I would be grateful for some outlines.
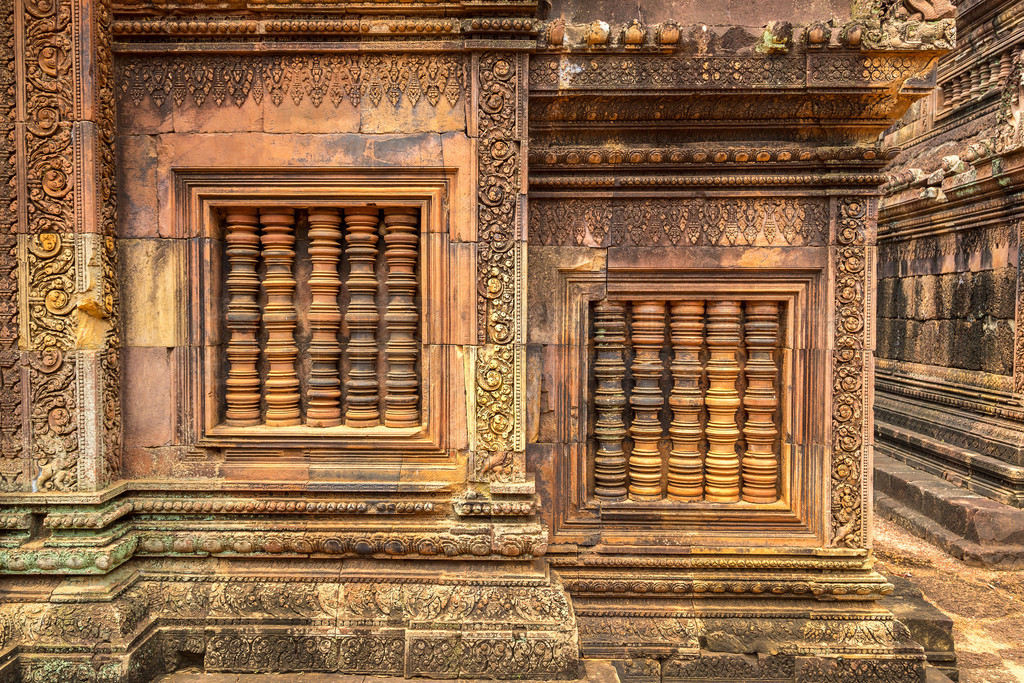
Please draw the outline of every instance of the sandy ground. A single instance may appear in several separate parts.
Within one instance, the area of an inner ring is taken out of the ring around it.
[[[875,516],[874,544],[881,571],[907,577],[918,586],[928,600],[949,615],[954,620],[954,640],[958,658],[961,683],[1024,683],[1024,571],[994,571],[967,566],[929,543],[912,535],[887,520]]]

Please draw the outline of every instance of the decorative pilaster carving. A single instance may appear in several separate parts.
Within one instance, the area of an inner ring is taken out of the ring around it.
[[[386,249],[385,254],[388,271],[386,283],[388,301],[385,319],[388,335],[385,355],[388,365],[385,400],[385,425],[391,427],[407,427],[419,424],[419,394],[420,388],[417,370],[418,346],[416,335],[419,317],[415,299],[417,290],[418,216],[416,209],[384,209],[384,220]]]
[[[14,96],[0,97],[0,492],[25,490],[27,483],[24,462],[22,395],[22,371],[18,346],[19,330],[19,305],[17,236],[18,220],[17,213],[18,199],[16,135],[15,131],[16,103]],[[14,8],[12,0],[2,0],[0,7],[0,62],[10,65],[15,63]],[[0,93],[15,93],[16,84],[14,68],[0,69]]]
[[[347,285],[351,298],[345,317],[350,332],[348,350],[351,368],[346,384],[348,388],[345,416],[347,426],[362,427],[380,424],[379,406],[379,382],[377,372],[377,348],[376,332],[379,316],[375,301],[377,286],[375,264],[377,253],[379,214],[376,208],[360,207],[345,209],[346,234],[350,271]]]
[[[659,414],[665,400],[659,383],[663,368],[660,353],[665,340],[665,304],[661,302],[644,301],[635,303],[632,308],[631,335],[635,355],[631,370],[635,383],[629,399],[634,414],[630,431],[633,440],[633,447],[629,462],[629,497],[634,500],[657,500],[663,497],[661,478],[662,460],[659,448],[662,431]]]
[[[478,134],[477,249],[478,271],[478,337],[483,344],[477,353],[476,420],[477,451],[474,468],[475,478],[487,480],[511,480],[524,478],[524,444],[520,383],[524,354],[521,344],[523,231],[521,226],[520,203],[523,192],[521,172],[523,103],[520,65],[522,56],[512,53],[491,52],[480,55],[477,69],[479,97],[477,124]]]
[[[703,367],[700,361],[700,354],[704,340],[704,301],[685,301],[671,305],[670,332],[674,357],[670,368],[674,383],[668,400],[673,416],[669,431],[672,441],[672,448],[668,460],[668,498],[681,501],[697,501],[703,498],[704,477],[702,457],[699,449],[703,431],[701,424],[701,412],[704,402],[701,387]]]
[[[597,446],[594,462],[595,496],[607,500],[621,500],[627,496],[627,462],[622,444],[627,434],[624,419],[624,410],[626,403],[623,382],[626,371],[624,355],[625,351],[625,308],[621,303],[604,300],[596,305],[594,311],[594,338],[596,353],[594,368],[596,383],[595,395],[596,421],[594,430]]]
[[[97,490],[119,476],[121,423],[117,316],[113,96],[109,1],[26,0],[1,11],[0,52],[9,66],[0,81],[3,103],[0,175],[6,174],[0,212],[11,211],[0,230],[7,235],[18,234],[21,290],[18,334],[23,357],[34,368],[50,367],[44,357],[61,354],[60,373],[74,397],[62,402],[49,394],[56,386],[51,372],[21,371],[20,383],[28,378],[30,385],[20,390],[27,396],[62,405],[44,420],[37,405],[17,412],[28,412],[29,433],[21,436],[23,455],[32,458],[29,478],[37,488],[44,479],[50,491]],[[14,385],[0,340],[0,371],[8,375],[0,384],[0,395]],[[0,280],[5,277],[2,261],[13,245],[0,238]],[[69,476],[49,474],[57,466]]]
[[[747,384],[743,399],[746,416],[743,432],[747,447],[742,462],[742,500],[753,503],[771,503],[778,499],[777,487],[779,472],[779,460],[775,450],[775,442],[779,433],[775,421],[779,398],[775,383],[777,372],[775,355],[779,332],[779,307],[775,301],[746,301],[745,306],[745,338],[747,359],[744,370]]]
[[[864,465],[866,429],[865,420],[865,352],[867,341],[866,314],[866,291],[868,287],[866,253],[868,210],[866,199],[851,198],[840,201],[836,235],[835,336],[833,355],[832,456],[831,478],[832,546],[862,547],[865,542],[864,531],[863,497],[866,493],[861,480]]]
[[[706,431],[708,450],[705,460],[705,499],[711,502],[735,502],[739,500],[740,465],[736,450],[740,434],[736,421],[740,400],[736,385],[739,375],[738,352],[741,341],[740,317],[741,311],[738,301],[710,301],[707,308],[707,341],[710,357],[706,367],[710,385],[705,400],[708,412]]]
[[[294,297],[296,283],[293,273],[295,233],[295,215],[293,210],[281,208],[261,210],[263,256],[266,268],[263,284],[267,299],[262,321],[268,334],[264,352],[269,367],[265,384],[266,417],[264,422],[269,426],[282,426],[300,424],[299,387],[296,365],[298,350],[295,344],[295,331],[297,319]]]
[[[225,230],[226,252],[229,271],[226,278],[228,297],[225,319],[229,334],[226,352],[228,366],[225,395],[226,405],[225,422],[230,425],[242,426],[259,424],[260,418],[260,379],[257,366],[260,354],[258,338],[260,315],[258,300],[260,280],[257,270],[260,250],[258,210],[239,208],[227,211],[225,218]]]
[[[342,424],[339,366],[341,348],[338,336],[342,317],[338,302],[341,284],[338,269],[341,252],[341,212],[335,208],[313,208],[308,213],[310,246],[309,250],[312,266],[309,283],[312,299],[308,316],[312,334],[309,351],[311,361],[306,419],[308,425],[318,427],[333,427]]]

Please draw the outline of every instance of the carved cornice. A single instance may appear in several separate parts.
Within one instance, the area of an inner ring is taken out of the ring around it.
[[[855,186],[865,186],[875,189],[886,176],[880,173],[806,173],[750,175],[746,174],[724,175],[697,174],[691,175],[615,175],[581,174],[576,172],[572,175],[530,174],[530,189],[597,188],[610,188],[625,187],[635,189],[665,187],[679,188],[686,187],[746,187]],[[599,167],[599,171],[608,172],[607,167]]]
[[[461,19],[448,17],[430,18],[400,17],[385,19],[358,19],[343,17],[328,19],[314,16],[256,18],[246,17],[138,18],[117,20],[112,27],[114,37],[121,41],[120,47],[126,50],[131,42],[165,39],[175,40],[192,38],[223,41],[286,40],[300,37],[308,39],[329,38],[334,41],[384,39],[398,37],[408,37],[430,39],[451,39],[469,37],[482,33],[492,36],[520,37],[537,31],[537,20],[527,17],[492,16],[487,18]]]
[[[258,12],[292,14],[296,12],[305,12],[325,14],[378,16],[394,14],[399,15],[467,16],[503,14],[535,15],[538,5],[537,0],[491,0],[483,4],[477,0],[422,0],[416,3],[405,0],[273,0],[269,2],[264,0],[117,0],[113,4],[114,12],[119,15],[148,15],[156,13],[194,14],[205,13]]]

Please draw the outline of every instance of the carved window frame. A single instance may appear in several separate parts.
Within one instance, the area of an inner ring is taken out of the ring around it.
[[[797,257],[794,251],[827,253],[827,246],[797,250],[777,249],[780,263],[775,270],[659,266],[655,257],[642,272],[610,266],[606,272],[561,271],[562,347],[566,354],[560,364],[566,378],[556,390],[555,404],[564,406],[558,425],[558,441],[566,446],[560,459],[554,522],[554,542],[570,542],[597,532],[608,539],[601,544],[605,549],[662,543],[666,537],[687,545],[698,537],[728,546],[736,529],[762,528],[766,543],[783,543],[789,546],[815,546],[826,536],[824,512],[815,502],[815,492],[827,488],[829,475],[828,438],[820,426],[828,423],[831,329],[827,267],[808,267],[806,258]],[[588,494],[592,454],[588,445],[588,385],[592,361],[589,341],[592,328],[592,304],[605,298],[612,300],[758,299],[784,302],[784,328],[788,341],[781,353],[782,377],[786,382],[781,403],[783,435],[780,457],[782,487],[779,501],[771,504],[658,501],[654,503],[628,501],[605,503]],[[749,545],[749,534],[742,541]]]
[[[179,271],[185,282],[188,300],[180,310],[182,329],[186,330],[184,358],[177,367],[179,442],[195,448],[224,449],[228,460],[268,464],[285,460],[329,463],[373,464],[384,468],[401,461],[451,467],[455,450],[466,447],[465,394],[456,343],[476,331],[453,284],[474,280],[473,264],[451,247],[464,239],[451,215],[450,199],[457,190],[456,168],[231,169],[173,168],[173,237],[188,241]],[[307,207],[313,204],[340,208],[356,206],[409,207],[420,210],[420,327],[422,423],[416,427],[233,427],[222,424],[224,355],[221,346],[226,340],[221,322],[224,275],[220,212],[223,207]]]

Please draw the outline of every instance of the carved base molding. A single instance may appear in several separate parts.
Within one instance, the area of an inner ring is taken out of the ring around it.
[[[59,581],[9,577],[0,587],[0,681],[144,681],[186,667],[221,673],[320,672],[406,677],[571,680],[580,677],[580,657],[612,660],[628,680],[923,681],[924,652],[889,612],[871,603],[815,600],[813,595],[742,595],[714,590],[702,596],[667,593],[654,588],[631,595],[627,585],[610,586],[608,595],[568,595],[580,582],[572,569],[563,577],[539,563],[476,563],[470,571],[464,563],[389,562],[387,567],[376,560],[276,562],[207,560],[203,563],[168,558],[141,560],[99,578],[78,577]]]
[[[581,600],[575,601],[584,656],[614,660],[621,676],[631,681],[735,680],[740,681],[923,681],[924,651],[911,639],[909,631],[887,611],[878,609],[828,614],[799,605],[769,618],[757,615],[764,602],[726,600],[669,609],[652,604],[607,604]]]
[[[57,586],[9,580],[3,584],[4,605],[0,610],[0,647],[8,663],[0,662],[1,681],[145,681],[186,666],[199,666],[209,672],[256,673],[318,672],[440,678],[479,678],[576,679],[579,675],[579,648],[576,622],[569,598],[558,578],[538,564],[459,566],[455,564],[385,568],[371,561],[305,564],[300,567],[239,566],[226,571],[212,560],[205,565],[161,560],[143,565],[140,571],[115,571],[96,583],[68,580]]]

